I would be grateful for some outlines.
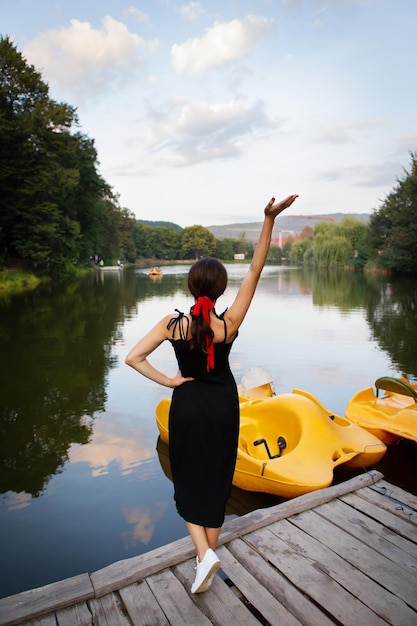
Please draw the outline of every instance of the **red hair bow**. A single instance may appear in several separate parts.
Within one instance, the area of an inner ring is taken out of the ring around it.
[[[199,296],[192,310],[192,316],[199,316],[202,314],[204,319],[210,328],[210,311],[214,310],[214,305],[212,301],[206,296]],[[207,372],[210,368],[214,369],[214,348],[213,339],[206,334],[207,362]]]

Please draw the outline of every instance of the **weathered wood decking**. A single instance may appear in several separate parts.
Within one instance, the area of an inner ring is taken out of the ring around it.
[[[194,578],[194,550],[188,537],[146,554],[113,564],[90,575],[86,574],[0,600],[0,625],[25,624],[40,626],[94,626],[187,625],[250,625],[269,624],[321,626],[332,624],[413,626],[417,624],[417,497],[387,483],[380,473],[373,471],[326,489],[313,492],[268,509],[258,510],[224,524],[219,551],[223,574],[215,577],[211,590],[194,596],[190,594],[190,586]]]

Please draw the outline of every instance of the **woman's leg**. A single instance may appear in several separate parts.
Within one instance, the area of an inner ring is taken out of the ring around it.
[[[217,545],[220,529],[206,528],[186,521],[186,525],[196,549],[197,555],[196,575],[194,582],[191,587],[191,593],[199,593],[209,590],[216,573],[220,566],[220,561],[214,551],[214,549]]]
[[[210,548],[215,551],[221,528],[208,528],[187,522],[186,521],[186,526],[196,549],[197,555],[200,562],[202,561],[208,549]]]
[[[216,550],[217,546],[217,544],[221,530],[220,526],[219,528],[205,528],[208,543],[210,548],[214,551]]]

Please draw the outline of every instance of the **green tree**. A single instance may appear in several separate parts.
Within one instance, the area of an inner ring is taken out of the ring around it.
[[[327,267],[331,268],[342,267],[362,266],[366,260],[367,256],[366,237],[367,229],[367,225],[362,222],[351,217],[346,217],[339,223],[334,223],[322,222],[316,225],[312,242],[312,249],[305,258],[305,260],[320,267]]]
[[[309,241],[306,239],[302,240],[298,240],[293,243],[288,249],[288,257],[290,260],[291,264],[298,265],[302,265],[303,263],[305,253],[309,246]]]
[[[60,272],[73,267],[74,263],[86,261],[93,253],[118,256],[121,237],[118,226],[124,222],[118,215],[121,210],[110,188],[97,172],[97,154],[92,140],[77,132],[72,135],[72,130],[78,123],[75,109],[68,104],[56,102],[49,97],[49,88],[35,68],[29,64],[8,38],[0,37],[0,177],[2,209],[0,213],[0,249],[7,249],[10,256],[20,257],[40,268],[55,268]]]
[[[387,269],[408,274],[417,274],[417,153],[411,153],[411,166],[409,171],[405,171],[403,178],[399,180],[397,185],[384,201],[380,209],[371,215],[368,238],[369,245],[379,265]]]
[[[268,254],[267,260],[272,263],[276,263],[277,264],[281,262],[282,252],[282,250],[280,246],[273,244],[271,244]]]
[[[78,172],[71,167],[65,167],[57,156],[57,152],[65,156],[71,151],[69,129],[76,120],[74,108],[55,102],[48,97],[48,86],[42,81],[39,73],[27,63],[8,38],[0,38],[0,177],[2,192],[1,232],[3,246],[7,246],[11,253],[30,259],[36,264],[44,264],[54,252],[57,258],[74,252],[80,236],[80,229],[70,215],[63,215],[58,206],[58,199],[78,183]]]
[[[153,251],[151,248],[150,234],[152,229],[152,227],[144,224],[138,221],[136,221],[133,232],[133,237],[135,245],[137,257],[142,258],[153,258]]]
[[[207,229],[199,225],[193,225],[195,226],[188,227],[183,230],[181,240],[181,251],[184,258],[192,258],[197,259],[203,256],[213,255],[216,250],[216,240],[214,235]]]
[[[232,238],[226,238],[222,239],[216,239],[216,256],[221,259],[226,261],[227,260],[233,260],[236,248],[236,240]]]

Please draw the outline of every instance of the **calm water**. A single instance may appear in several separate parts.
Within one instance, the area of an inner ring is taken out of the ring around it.
[[[157,402],[171,393],[135,373],[123,363],[126,352],[158,319],[175,308],[187,311],[191,303],[186,291],[187,265],[164,268],[163,279],[153,282],[144,271],[94,274],[83,282],[39,289],[35,293],[0,302],[0,494],[0,532],[1,542],[0,597],[81,573],[95,571],[115,561],[143,553],[186,535],[185,528],[174,507],[166,446],[160,444],[153,412]],[[417,288],[414,280],[377,278],[343,272],[315,272],[267,266],[230,360],[237,382],[251,366],[263,366],[272,374],[277,394],[298,388],[312,392],[332,413],[343,414],[347,402],[357,390],[372,385],[378,376],[406,374],[413,383],[417,377]],[[390,448],[379,467],[389,480],[417,494],[417,444],[403,441]],[[278,498],[233,489],[227,516],[234,516],[278,502]],[[219,313],[230,304],[248,266],[230,265],[228,289],[217,306]],[[166,342],[152,358],[156,367],[175,373],[172,347]],[[346,478],[340,471],[335,480]]]

